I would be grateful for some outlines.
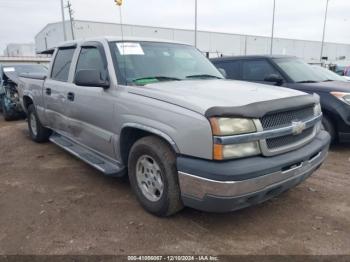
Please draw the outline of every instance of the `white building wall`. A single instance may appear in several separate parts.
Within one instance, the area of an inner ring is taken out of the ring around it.
[[[35,47],[34,43],[23,43],[24,44],[20,43],[16,44],[8,44],[3,53],[6,56],[14,57],[25,56],[35,56]]]
[[[201,51],[210,53],[210,56],[231,55],[241,55],[270,54],[270,38],[268,37],[231,34],[214,32],[198,31],[198,47]],[[194,32],[190,30],[143,26],[135,25],[123,25],[123,32],[124,36],[146,37],[173,40],[194,45]],[[316,41],[308,41],[288,39],[275,38],[274,43],[273,54],[295,55],[311,62],[320,60],[320,53],[321,43]],[[97,22],[85,21],[74,21],[74,30],[75,38],[80,39],[107,35],[112,36],[121,36],[121,28],[119,24]],[[49,24],[38,33],[35,39],[36,52],[40,52],[56,46],[63,41],[62,24],[60,23]],[[350,44],[325,43],[324,50],[324,56],[328,56],[330,61],[336,61],[340,56],[344,56],[350,60]],[[68,40],[72,39],[70,23],[66,22],[66,27]]]

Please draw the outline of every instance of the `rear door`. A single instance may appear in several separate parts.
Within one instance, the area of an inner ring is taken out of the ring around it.
[[[114,151],[113,132],[115,121],[114,99],[110,93],[113,92],[113,88],[105,89],[101,87],[87,86],[82,86],[74,85],[74,78],[70,90],[71,96],[68,102],[69,111],[68,114],[69,118],[68,131],[72,139],[104,155],[112,158],[115,157]],[[79,70],[98,70],[103,77],[108,76],[107,61],[105,52],[101,42],[87,42],[80,47],[79,54],[74,72],[74,76]]]
[[[58,49],[55,56],[54,61],[51,68],[50,77],[46,80],[43,92],[45,113],[46,121],[49,126],[56,131],[63,134],[67,134],[67,95],[69,88],[71,84],[68,81],[70,75],[72,70],[71,66],[76,46],[66,46]]]
[[[283,79],[283,78],[279,72],[268,60],[264,59],[251,59],[247,60],[242,60],[242,78],[240,78],[244,81],[248,81],[260,83],[264,84],[275,85],[275,84],[276,83],[272,82],[265,81],[266,78],[272,75],[276,75]]]

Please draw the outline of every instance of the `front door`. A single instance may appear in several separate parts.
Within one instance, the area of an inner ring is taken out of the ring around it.
[[[264,84],[273,85],[277,85],[275,84],[277,83],[273,82],[266,81],[267,78],[273,75],[275,75],[283,79],[283,78],[279,72],[265,59],[258,59],[256,60],[242,60],[242,80],[245,81],[250,81],[259,83]]]

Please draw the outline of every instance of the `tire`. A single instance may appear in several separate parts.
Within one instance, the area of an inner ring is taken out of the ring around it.
[[[326,131],[330,134],[331,138],[331,143],[335,143],[336,139],[336,133],[335,128],[333,124],[329,118],[328,116],[323,116],[322,123],[322,129]]]
[[[140,139],[133,145],[129,153],[128,166],[128,173],[131,186],[138,200],[145,210],[155,215],[163,217],[172,215],[179,211],[183,208],[178,180],[178,175],[176,167],[176,155],[166,142],[154,136],[148,136]],[[148,195],[147,192],[153,192]]]
[[[3,96],[0,96],[0,111],[2,114],[3,110],[3,105],[2,107],[3,101]]]
[[[36,142],[39,143],[47,142],[52,132],[50,129],[46,128],[41,124],[36,112],[35,108],[33,104],[31,104],[28,108],[28,127],[31,139]]]
[[[7,108],[5,101],[7,99],[5,95],[2,99],[1,103],[3,116],[5,120],[5,121],[9,121],[14,120],[18,118],[17,112],[15,110]]]

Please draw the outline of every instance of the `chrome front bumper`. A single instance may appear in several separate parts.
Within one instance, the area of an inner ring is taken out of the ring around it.
[[[185,205],[198,209],[208,211],[230,211],[242,208],[262,202],[300,183],[312,174],[323,162],[327,156],[328,152],[328,145],[329,141],[327,141],[327,147],[323,146],[317,151],[308,156],[302,161],[290,164],[277,171],[249,179],[236,181],[221,181],[207,178],[181,171],[179,171],[179,182],[183,201]]]

